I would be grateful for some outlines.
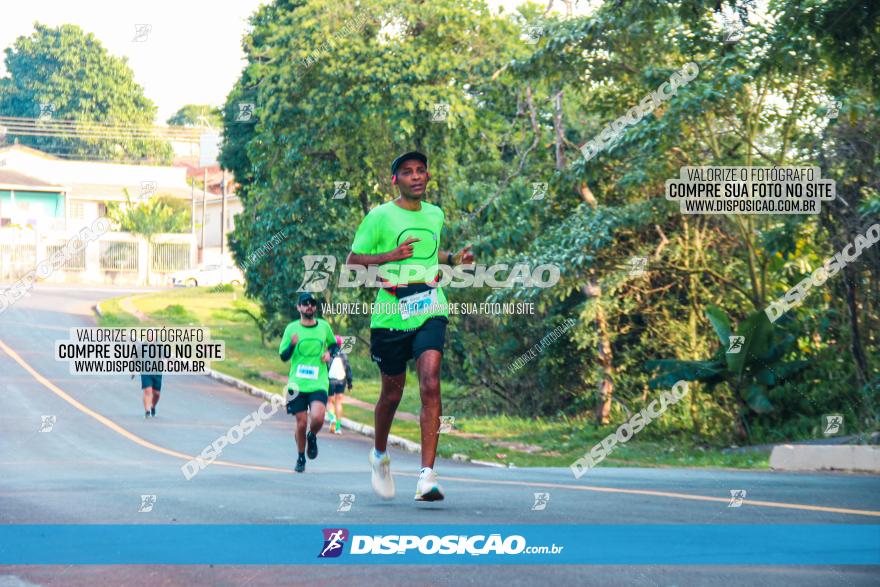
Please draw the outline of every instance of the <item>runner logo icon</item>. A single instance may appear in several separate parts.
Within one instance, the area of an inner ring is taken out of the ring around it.
[[[532,511],[541,511],[545,510],[550,498],[549,492],[535,492],[534,495],[535,502],[531,508]]]
[[[342,342],[340,347],[340,351],[346,354],[350,354],[356,341],[357,340],[355,336],[341,336]]]
[[[335,257],[327,255],[304,255],[303,259],[305,266],[305,274],[302,283],[297,291],[302,292],[319,292],[324,291],[328,287],[331,275],[334,271],[336,265],[336,261]]]
[[[823,432],[824,437],[838,434],[841,432],[843,425],[843,416],[838,414],[824,415],[825,420],[825,424]]]
[[[728,354],[738,354],[742,350],[745,340],[745,336],[739,336],[733,335],[729,337],[729,347],[727,351]]]
[[[322,529],[324,537],[324,545],[322,550],[319,555],[319,558],[331,558],[338,557],[342,554],[344,544],[349,536],[349,530],[341,528]]]
[[[41,423],[40,432],[51,432],[58,418],[54,415],[43,415]]]

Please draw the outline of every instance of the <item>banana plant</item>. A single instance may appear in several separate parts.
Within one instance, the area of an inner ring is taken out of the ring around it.
[[[783,332],[771,323],[763,311],[756,312],[740,322],[734,333],[727,315],[719,307],[709,306],[706,310],[706,315],[722,344],[710,359],[692,361],[672,359],[646,361],[646,368],[659,371],[649,383],[652,388],[668,388],[678,380],[697,381],[705,384],[710,390],[722,383],[727,383],[735,395],[741,407],[740,417],[745,425],[745,417],[750,410],[762,415],[773,411],[773,406],[767,395],[768,390],[806,367],[809,362],[801,360],[784,362],[783,358],[790,352],[795,342],[794,336]]]

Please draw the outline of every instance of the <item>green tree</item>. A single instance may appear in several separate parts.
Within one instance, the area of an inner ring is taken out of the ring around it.
[[[180,207],[169,203],[173,199],[159,194],[151,198],[140,202],[133,202],[127,190],[125,190],[126,200],[126,205],[116,202],[109,202],[107,216],[119,226],[119,230],[143,237],[147,242],[147,280],[149,284],[153,239],[157,234],[170,233],[184,233],[189,231],[191,219],[189,215],[181,213]]]
[[[220,127],[222,124],[222,114],[219,108],[208,105],[203,105],[187,104],[181,108],[176,112],[166,121],[168,125],[179,126],[202,126],[209,125],[213,127]]]
[[[544,17],[531,5],[511,15],[493,15],[479,2],[400,3],[379,1],[331,3],[277,0],[257,10],[244,46],[249,62],[225,106],[223,165],[235,171],[245,208],[232,237],[232,249],[241,258],[285,226],[293,233],[278,256],[248,270],[249,292],[261,301],[268,315],[293,313],[290,284],[302,281],[301,254],[328,254],[344,259],[356,225],[371,206],[393,197],[386,166],[392,155],[414,147],[430,153],[432,178],[428,197],[447,214],[443,245],[473,243],[479,263],[552,263],[561,267],[561,281],[553,288],[450,290],[450,301],[532,301],[536,311],[532,316],[459,316],[450,322],[445,373],[474,391],[454,401],[480,412],[590,415],[601,426],[651,401],[654,389],[646,362],[664,357],[694,362],[719,352],[708,307],[719,306],[740,326],[802,278],[877,216],[877,105],[869,65],[875,63],[876,10],[865,2],[772,0],[761,15],[737,9],[747,28],[741,41],[726,44],[719,12],[737,7],[735,1],[605,2],[587,17]],[[785,335],[774,348],[779,361],[809,360],[806,368],[749,393],[751,369],[710,390],[707,381],[694,386],[670,425],[704,438],[733,439],[739,432],[743,402],[749,405],[748,422],[753,439],[808,436],[822,412],[857,413],[860,426],[876,426],[877,338],[876,251],[870,251],[850,273],[791,312]],[[664,200],[664,183],[686,165],[818,165],[835,179],[846,204],[834,202],[831,219],[806,216],[686,216]],[[699,64],[700,74],[635,124],[628,124],[615,143],[587,162],[578,149],[690,62]],[[506,366],[569,317],[577,322],[556,345],[513,374]],[[335,36],[350,19],[366,14],[364,27],[340,40]],[[537,44],[526,43],[521,32],[527,23],[544,29]],[[441,123],[429,120],[435,103],[449,103],[449,118]],[[334,180],[350,182],[347,198],[331,200]],[[829,121],[827,103],[833,97],[843,102],[838,120]],[[632,257],[648,258],[644,276],[630,274]],[[327,295],[364,300],[374,292],[329,291]],[[838,357],[846,344],[864,350],[850,362]],[[254,104],[256,116],[236,122],[242,104]],[[535,182],[549,184],[545,199],[532,199]],[[366,318],[350,317],[344,327],[366,328]]]
[[[260,8],[252,18],[253,32],[243,41],[249,64],[224,106],[226,125],[220,163],[234,171],[245,207],[230,238],[233,250],[240,259],[289,223],[293,233],[284,246],[296,246],[296,259],[305,254],[330,254],[344,260],[356,226],[371,207],[391,197],[389,162],[398,154],[416,147],[431,153],[431,169],[438,188],[433,200],[455,210],[456,191],[474,178],[501,172],[505,130],[500,114],[486,116],[488,124],[476,124],[480,109],[515,111],[515,97],[502,88],[491,88],[487,78],[513,55],[510,48],[518,33],[512,23],[493,17],[487,7],[478,1],[407,4],[385,0],[340,3],[327,0],[299,3],[278,0]],[[304,266],[281,253],[248,270],[248,291],[265,303],[268,312],[294,313],[295,300],[290,300],[290,283],[301,280]],[[476,28],[481,31],[480,40],[468,54],[458,50]],[[334,181],[349,182],[348,197],[333,201]],[[450,105],[446,121],[432,121],[435,103]],[[244,121],[236,120],[242,104],[255,104],[255,115]],[[482,161],[482,170],[458,167],[457,161]],[[467,195],[471,203],[478,199],[473,189]],[[365,299],[375,292],[357,292]],[[460,176],[465,169],[472,177]]]
[[[760,414],[767,414],[775,409],[768,397],[771,389],[784,383],[786,379],[808,366],[808,362],[801,360],[784,362],[781,358],[790,353],[795,344],[795,338],[770,322],[763,311],[752,314],[742,322],[734,333],[727,315],[716,306],[709,306],[705,312],[721,344],[711,358],[699,361],[686,361],[667,359],[648,361],[647,367],[658,370],[659,374],[650,382],[653,388],[668,388],[680,380],[705,382],[710,392],[719,383],[727,383],[739,407],[738,434],[740,440],[747,440],[750,434],[748,416],[751,411]]]
[[[6,77],[0,79],[0,113],[8,117],[39,118],[42,112],[52,116],[45,127],[52,128],[51,120],[75,121],[73,136],[37,136],[8,134],[23,144],[58,155],[102,159],[142,159],[170,163],[172,156],[171,144],[150,135],[157,108],[143,93],[125,59],[110,55],[95,36],[74,25],[66,24],[53,28],[36,22],[32,35],[19,37],[5,51]]]

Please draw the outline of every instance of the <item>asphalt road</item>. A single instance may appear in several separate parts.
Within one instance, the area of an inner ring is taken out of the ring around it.
[[[0,524],[546,524],[876,524],[880,519],[880,478],[864,474],[808,474],[671,468],[657,469],[598,467],[577,481],[567,468],[497,469],[440,460],[436,466],[448,498],[439,504],[417,504],[412,501],[419,465],[418,456],[391,449],[398,498],[385,503],[372,494],[367,457],[371,439],[350,434],[319,436],[320,455],[301,476],[292,472],[296,455],[291,418],[280,412],[239,443],[225,449],[220,459],[188,482],[181,472],[182,456],[196,454],[259,406],[259,400],[203,376],[165,375],[157,419],[143,420],[139,384],[125,375],[73,376],[64,362],[54,361],[54,341],[67,338],[70,327],[95,325],[91,307],[97,300],[120,295],[120,290],[63,288],[42,286],[0,315]],[[333,567],[253,566],[0,566],[0,585],[276,585],[280,584],[425,585],[532,585],[537,578],[561,585],[756,585],[880,585],[878,567],[826,566],[745,567],[741,566],[451,566],[441,567],[354,565]],[[728,507],[733,488],[748,491],[742,507]],[[534,492],[550,493],[546,509],[534,511]],[[355,494],[351,511],[339,512],[340,494]],[[156,495],[152,511],[141,513],[142,495]],[[51,432],[40,432],[44,416],[55,416]]]

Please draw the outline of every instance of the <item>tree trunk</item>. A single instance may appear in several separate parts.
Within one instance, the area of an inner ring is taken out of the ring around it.
[[[858,273],[851,265],[847,265],[843,271],[844,283],[846,300],[849,316],[849,322],[851,334],[851,350],[860,386],[866,385],[868,381],[868,367],[861,340],[858,323],[857,286]]]
[[[578,193],[583,201],[595,209],[598,205],[598,202],[590,189],[586,181],[581,181],[578,189]]]
[[[561,89],[555,94],[554,101],[554,117],[555,139],[555,149],[556,169],[562,171],[565,167],[566,163],[564,149],[564,134],[563,111],[562,106],[563,90]]]
[[[599,384],[599,401],[595,409],[595,420],[600,426],[610,423],[610,414],[613,397],[613,369],[612,352],[606,319],[602,305],[602,293],[601,286],[597,280],[589,280],[582,288],[582,292],[589,298],[595,298],[596,304],[596,325],[598,337],[598,358],[603,374],[602,379]],[[556,166],[557,170],[564,170],[566,163],[564,150],[563,91],[561,88],[554,96],[554,121]],[[598,202],[584,180],[575,189],[583,201],[589,204],[594,209],[598,207]]]
[[[598,424],[603,425],[608,424],[610,420],[610,413],[613,394],[613,376],[611,347],[608,335],[606,323],[603,310],[601,308],[601,295],[597,297],[597,326],[599,333],[599,342],[598,349],[599,361],[603,371],[603,378],[599,385],[600,399],[596,409],[596,420]]]
[[[612,353],[607,324],[602,306],[602,297],[601,286],[596,282],[591,280],[588,284],[582,287],[582,291],[586,296],[595,298],[596,304],[596,324],[598,336],[598,359],[603,372],[603,377],[599,384],[599,401],[595,409],[595,419],[597,424],[604,425],[610,423],[610,413],[613,396],[613,370]]]

